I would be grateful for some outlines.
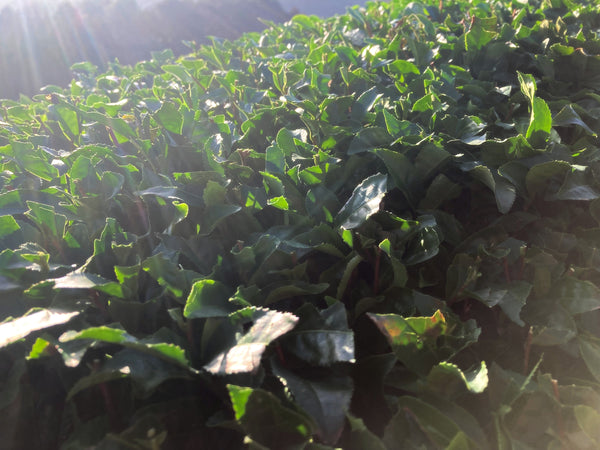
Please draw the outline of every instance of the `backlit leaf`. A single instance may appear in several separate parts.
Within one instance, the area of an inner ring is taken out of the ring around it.
[[[254,372],[258,369],[263,354],[267,346],[274,340],[292,330],[297,322],[298,318],[291,314],[264,310],[253,310],[253,323],[245,334],[236,337],[236,344],[218,355],[203,368],[209,372],[218,375],[225,375],[249,372]]]
[[[0,324],[0,348],[5,347],[29,335],[30,333],[58,325],[64,324],[80,314],[79,312],[70,312],[46,309],[40,310],[30,310],[28,314],[15,319],[8,319]]]

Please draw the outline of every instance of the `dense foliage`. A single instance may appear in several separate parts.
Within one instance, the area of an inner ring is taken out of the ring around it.
[[[145,7],[139,7],[140,0],[22,0],[0,9],[0,98],[18,98],[21,93],[28,95],[36,94],[42,86],[52,84],[65,86],[73,78],[69,66],[80,61],[89,61],[104,69],[116,60],[127,65],[150,58],[150,52],[171,48],[177,56],[191,51],[182,41],[192,41],[205,44],[210,43],[208,36],[231,39],[239,38],[244,31],[259,31],[265,28],[260,19],[279,22],[289,19],[288,13],[283,10],[277,0],[158,0]]]
[[[12,448],[221,448],[468,449],[599,448],[600,440],[600,12],[594,2],[564,0],[478,2],[376,3],[327,20],[303,16],[233,42],[217,41],[177,60],[167,51],[132,67],[115,65],[98,75],[91,64],[75,65],[76,78],[67,89],[51,88],[30,100],[2,101],[0,109],[0,315],[0,401],[2,442]]]

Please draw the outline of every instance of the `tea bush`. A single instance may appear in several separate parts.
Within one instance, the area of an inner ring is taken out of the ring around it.
[[[0,102],[0,312],[0,398],[2,443],[9,448],[79,448],[428,449],[592,449],[600,447],[600,15],[596,1],[455,1],[412,3],[375,3],[326,20],[303,16],[232,42],[216,40],[179,59],[167,50],[133,66],[114,65],[99,75],[89,63],[74,65],[75,80],[66,89],[51,87],[32,98]]]

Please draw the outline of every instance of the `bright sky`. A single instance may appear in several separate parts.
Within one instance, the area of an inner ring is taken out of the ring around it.
[[[295,8],[300,12],[304,14],[314,14],[322,16],[329,16],[335,14],[345,13],[346,7],[358,4],[364,5],[367,0],[278,0],[284,10],[289,11]],[[15,5],[23,2],[23,0],[0,0],[0,8],[10,4]],[[136,0],[141,7],[149,4],[157,3],[162,0]],[[61,3],[61,0],[32,0],[39,2],[46,2],[48,5]],[[80,0],[63,0],[70,1],[75,3]]]

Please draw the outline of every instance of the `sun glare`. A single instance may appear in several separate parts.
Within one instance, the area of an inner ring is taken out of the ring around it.
[[[93,32],[89,27],[86,18],[85,4],[79,1],[69,0],[54,1],[46,0],[19,0],[4,6],[2,13],[10,26],[16,28],[21,39],[14,46],[11,53],[12,58],[3,58],[1,67],[8,71],[12,67],[26,68],[20,75],[28,80],[32,86],[41,86],[45,84],[59,84],[62,79],[59,67],[69,67],[74,63],[73,58],[75,54],[78,61],[100,61],[106,57],[99,48]],[[88,2],[94,7],[107,4],[100,2]],[[48,57],[51,52],[53,59]],[[45,34],[41,40],[40,34]]]

